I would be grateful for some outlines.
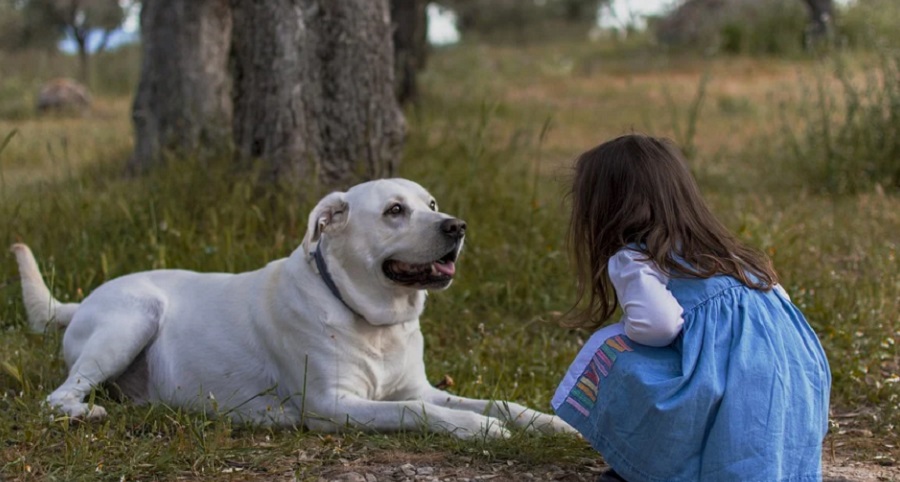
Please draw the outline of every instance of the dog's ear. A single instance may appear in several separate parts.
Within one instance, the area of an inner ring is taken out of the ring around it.
[[[310,214],[308,222],[308,228],[302,244],[307,254],[309,253],[311,244],[318,241],[322,233],[327,229],[331,229],[345,225],[349,217],[349,206],[345,199],[345,193],[341,192],[332,192],[319,201]]]

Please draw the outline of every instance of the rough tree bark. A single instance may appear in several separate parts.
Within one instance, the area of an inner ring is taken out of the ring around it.
[[[262,2],[231,0],[235,21],[233,35],[234,111],[233,134],[238,154],[244,159],[263,159],[277,178],[317,179],[329,185],[346,186],[362,180],[394,175],[403,142],[405,123],[394,93],[394,66],[391,22],[387,0],[269,0]]]
[[[142,60],[140,82],[134,99],[132,115],[135,131],[135,150],[128,164],[131,169],[141,171],[159,163],[167,151],[190,155],[202,155],[228,146],[232,110],[228,74],[228,60],[232,20],[228,0],[144,0],[140,16],[142,39]]]
[[[829,37],[833,21],[834,9],[832,0],[803,0],[809,9],[810,19],[806,35],[806,41],[808,47],[813,43],[818,42]]]
[[[306,25],[305,11],[296,0],[271,0],[264,2],[251,2],[244,0],[231,0],[234,22],[233,29],[232,60],[234,118],[232,127],[236,151],[241,162],[264,158],[272,176],[276,178],[287,172],[297,176],[307,177],[317,172],[319,159],[312,154],[318,149],[314,142],[320,136],[316,124],[311,118],[307,106],[316,92],[315,79],[308,67],[313,57],[312,34]]]
[[[394,28],[393,38],[394,46],[395,72],[395,90],[398,100],[403,103],[417,100],[418,95],[417,72],[424,68],[427,58],[427,0],[391,0],[391,17]]]

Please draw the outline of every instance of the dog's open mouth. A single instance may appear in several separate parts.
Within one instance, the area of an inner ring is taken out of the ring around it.
[[[427,263],[409,263],[392,259],[385,261],[382,268],[385,275],[394,282],[402,285],[426,288],[431,287],[445,287],[451,282],[456,271],[455,262],[459,251],[455,248],[441,258]]]

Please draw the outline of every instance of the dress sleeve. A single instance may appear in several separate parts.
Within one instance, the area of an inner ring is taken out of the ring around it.
[[[608,264],[608,272],[624,314],[623,321],[626,335],[637,343],[656,347],[665,346],[673,342],[682,329],[683,321],[682,317],[683,309],[666,286],[669,278],[658,269],[652,261],[642,260],[642,254],[629,249],[623,249],[611,258]]]

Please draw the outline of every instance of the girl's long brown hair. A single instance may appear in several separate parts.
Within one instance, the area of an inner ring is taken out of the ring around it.
[[[618,302],[608,274],[608,261],[619,250],[630,245],[656,264],[662,272],[671,277],[691,277],[708,278],[718,274],[730,275],[753,289],[770,290],[777,282],[777,276],[770,261],[764,254],[741,243],[714,216],[704,201],[682,154],[671,141],[631,133],[606,142],[580,155],[576,161],[571,193],[572,213],[569,229],[569,242],[577,275],[577,299],[569,315],[568,325],[590,328],[598,327],[615,313]]]

